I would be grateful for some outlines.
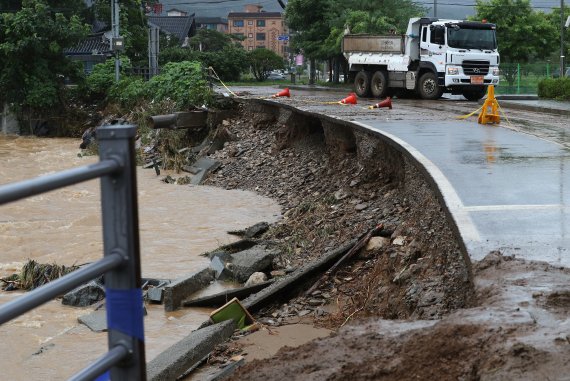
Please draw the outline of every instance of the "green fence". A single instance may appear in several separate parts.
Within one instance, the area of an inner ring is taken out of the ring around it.
[[[495,92],[499,94],[536,94],[539,82],[546,78],[559,77],[559,64],[547,63],[529,63],[525,64],[509,63],[500,64],[500,83]]]

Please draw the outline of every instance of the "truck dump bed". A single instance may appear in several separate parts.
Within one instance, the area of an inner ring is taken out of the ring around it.
[[[345,53],[355,53],[353,52],[371,53],[404,54],[405,48],[405,40],[404,36],[396,35],[365,35],[367,34],[353,35],[344,35],[342,43],[342,51]]]

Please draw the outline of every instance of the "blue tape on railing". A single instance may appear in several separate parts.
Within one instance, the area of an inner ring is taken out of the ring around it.
[[[107,320],[108,328],[112,329],[137,338],[144,342],[143,313],[143,298],[141,289],[128,289],[124,290],[118,289],[110,289],[106,288],[106,300]]]
[[[110,371],[107,371],[95,379],[95,381],[110,381]]]

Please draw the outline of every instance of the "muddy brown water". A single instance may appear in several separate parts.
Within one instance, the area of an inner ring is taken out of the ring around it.
[[[137,175],[139,200],[139,218],[143,277],[174,279],[206,267],[209,261],[199,254],[235,240],[227,231],[245,228],[261,221],[274,222],[280,215],[279,206],[272,200],[249,192],[224,190],[212,187],[172,185],[161,182],[153,170],[138,169]],[[70,187],[0,206],[0,278],[17,272],[28,258],[42,263],[54,263],[66,265],[82,264],[98,260],[102,255],[102,240],[99,181],[93,180]],[[46,304],[0,327],[0,367],[3,379],[20,380],[53,380],[66,379],[107,351],[107,333],[94,333],[76,321],[78,317],[91,312],[93,308],[77,308],[64,306],[57,300]],[[5,184],[96,162],[99,158],[92,156],[79,157],[78,139],[47,139],[0,136],[0,184]],[[148,361],[192,331],[208,317],[210,309],[188,309],[166,313],[162,306],[147,306],[148,314],[145,320],[146,357]],[[0,304],[13,300],[21,293],[0,291]]]

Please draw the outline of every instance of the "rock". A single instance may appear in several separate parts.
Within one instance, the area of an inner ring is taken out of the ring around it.
[[[368,204],[364,203],[360,203],[362,204],[357,204],[355,208],[357,212],[358,211],[362,211],[368,208]]]
[[[348,197],[348,194],[342,189],[340,189],[334,193],[334,195],[335,199],[339,201],[344,199]]]
[[[392,242],[393,245],[402,246],[404,245],[406,237],[404,236],[397,236]]]
[[[309,310],[303,310],[298,313],[299,318],[300,317],[302,317],[307,315],[311,313],[313,311]]]
[[[262,272],[254,272],[248,279],[245,284],[245,287],[251,286],[257,284],[264,282],[268,279],[266,274]]]
[[[279,253],[275,250],[269,250],[264,246],[255,246],[249,249],[235,253],[231,255],[231,262],[232,266],[231,269],[236,280],[241,283],[246,282],[251,275],[256,272],[264,272],[271,269],[273,258]]]
[[[307,301],[307,304],[311,306],[318,306],[322,305],[324,301],[321,299],[312,298]]]
[[[103,287],[99,283],[92,281],[88,283],[80,286],[64,295],[62,300],[62,304],[67,305],[79,307],[84,307],[89,306],[99,301],[103,300],[105,296],[105,292]]]
[[[365,248],[366,251],[372,251],[381,249],[389,245],[390,241],[388,238],[380,237],[372,237]]]
[[[270,274],[273,277],[281,277],[286,275],[288,273],[284,270],[273,270],[275,271],[271,271]]]

